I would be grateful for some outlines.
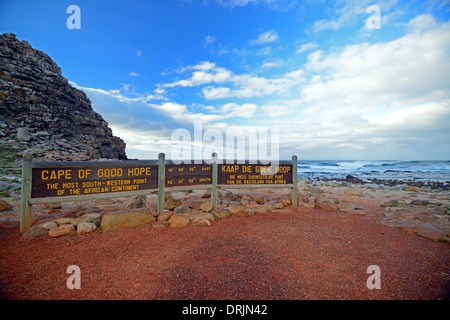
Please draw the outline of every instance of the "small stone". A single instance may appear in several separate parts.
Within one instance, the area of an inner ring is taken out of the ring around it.
[[[312,208],[312,209],[315,208],[316,204],[315,203],[305,202],[302,204],[303,207]]]
[[[217,216],[220,219],[225,219],[229,217],[231,215],[229,211],[225,210],[215,210],[213,213],[213,215]]]
[[[244,211],[244,217],[245,215],[247,217],[252,216],[256,214],[256,210],[253,208],[246,208]]]
[[[48,203],[44,204],[46,208],[51,209],[61,209],[62,207],[61,203],[57,202],[53,202],[55,203]]]
[[[81,218],[86,219],[90,219],[90,221],[88,221],[88,222],[99,219],[101,216],[101,214],[99,213],[89,213],[82,215]]]
[[[404,191],[417,191],[417,187],[409,186],[408,186],[404,188]]]
[[[165,221],[169,220],[169,219],[172,215],[177,214],[173,211],[162,211],[164,212],[160,213],[157,220],[160,221]]]
[[[95,201],[94,199],[93,205],[98,206],[107,205],[111,205],[115,204],[114,200],[110,199],[96,199]]]
[[[266,203],[267,202],[267,198],[263,196],[261,197],[254,197],[253,199],[256,203],[261,205]]]
[[[142,208],[146,206],[146,197],[144,196],[136,196],[132,198],[127,202],[126,207],[127,208],[129,209]]]
[[[182,214],[173,214],[169,219],[169,226],[172,228],[177,228],[184,227],[190,224],[191,220],[186,216]]]
[[[98,229],[101,225],[102,219],[95,219],[97,220],[93,220],[92,223],[94,223]]]
[[[8,209],[11,207],[9,203],[8,202],[4,200],[0,200],[0,212]]]
[[[398,205],[399,203],[399,201],[397,200],[390,200],[386,202],[382,204],[381,203],[381,207],[394,207]]]
[[[194,209],[199,209],[200,207],[204,202],[200,200],[196,200],[191,202],[187,205],[191,208]]]
[[[203,219],[201,218],[199,219],[197,218],[193,220],[192,223],[195,226],[209,226],[207,227],[211,226],[211,222],[207,219]]]
[[[71,224],[73,219],[74,218],[61,218],[56,221],[59,226],[67,224]]]
[[[170,197],[170,198],[166,200],[165,205],[165,209],[170,210],[174,210],[174,209],[182,204],[181,201],[178,200],[172,197]]]
[[[274,205],[275,209],[282,209],[283,207],[284,206],[280,203],[275,203]]]
[[[169,222],[165,220],[160,220],[162,221],[157,221],[153,223],[152,222],[152,227],[156,229],[166,229],[168,227],[169,223]]]
[[[358,191],[352,190],[345,190],[344,193],[344,195],[360,196],[362,195],[362,193]]]
[[[48,230],[49,230],[58,226],[59,225],[55,222],[57,221],[49,221],[43,224],[43,228],[47,229]]]
[[[420,212],[417,217],[416,219],[423,222],[430,222],[434,220],[434,216],[431,214],[427,212]]]
[[[208,190],[204,192],[202,196],[202,198],[210,198],[211,196],[211,192],[212,191]]]
[[[316,207],[317,207],[321,209],[330,210],[336,210],[337,208],[335,204],[330,200],[323,200],[316,203]]]
[[[245,216],[245,207],[241,205],[235,205],[229,209],[229,211],[232,215],[241,216]]]
[[[208,212],[198,212],[193,215],[193,220],[198,219],[205,219],[211,221],[209,222],[214,222],[215,218],[214,218],[213,214],[212,214]]]
[[[246,206],[250,204],[252,200],[250,199],[252,198],[246,197],[242,197],[240,201],[240,204]]]
[[[201,210],[206,211],[204,212],[208,212],[212,211],[212,204],[210,202],[206,202],[202,204],[199,208]]]
[[[280,198],[279,200],[279,204],[280,202],[283,206],[284,207],[289,207],[291,204],[291,200],[287,198]]]
[[[71,224],[64,224],[57,227],[53,228],[48,231],[48,235],[51,237],[57,237],[68,234],[74,231],[75,229],[73,225]]]
[[[336,204],[336,207],[339,209],[344,209],[350,211],[363,209],[364,207],[362,205],[351,203],[345,202],[341,202],[338,204]]]
[[[25,127],[21,127],[17,129],[17,139],[23,141],[29,141],[30,139],[30,135],[29,130],[30,132],[29,128]]]
[[[177,213],[185,213],[189,212],[189,211],[188,207],[184,204],[183,204],[179,206],[175,208],[174,207],[174,211]]]
[[[22,236],[22,239],[29,240],[35,239],[40,237],[42,236],[46,236],[49,232],[49,230],[45,229],[43,226],[43,224],[38,224],[40,225],[34,225],[27,229]]]
[[[424,200],[413,200],[409,203],[412,205],[414,205],[425,206],[429,204],[429,202]]]
[[[269,212],[269,211],[266,205],[261,205],[254,208],[256,214],[265,214]]]
[[[96,224],[89,222],[79,222],[77,226],[77,232],[80,233],[87,233],[92,231],[96,229],[97,228]]]

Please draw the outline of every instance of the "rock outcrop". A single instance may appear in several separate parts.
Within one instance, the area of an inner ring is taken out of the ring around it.
[[[103,158],[108,159],[126,159],[125,144],[120,138],[113,136],[107,122],[97,113],[92,109],[91,102],[84,92],[71,86],[67,79],[63,77],[60,67],[46,54],[41,51],[32,48],[28,41],[19,41],[14,34],[0,34],[0,148],[4,150],[10,149],[12,153],[20,155],[25,152],[32,153],[35,159],[58,160],[91,160]]]

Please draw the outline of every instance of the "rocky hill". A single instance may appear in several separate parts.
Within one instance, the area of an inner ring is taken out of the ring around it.
[[[117,137],[113,136],[107,122],[97,113],[93,109],[90,101],[84,92],[72,87],[62,75],[60,67],[46,54],[41,51],[33,49],[27,41],[19,41],[14,34],[0,34],[0,161],[3,171],[7,170],[7,166],[16,167],[24,152],[32,153],[36,160],[67,160],[126,159],[124,141]]]

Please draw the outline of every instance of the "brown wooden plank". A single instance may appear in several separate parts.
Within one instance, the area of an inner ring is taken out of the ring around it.
[[[177,165],[166,165],[166,178],[165,187],[200,185],[212,184],[212,166],[207,164],[181,164]]]
[[[274,185],[281,184],[293,184],[292,171],[292,164],[281,164],[273,168],[275,174],[270,174],[271,172],[270,165],[250,164],[218,164],[218,185],[243,185],[266,184],[270,184]]]
[[[87,167],[83,166],[45,167],[32,168],[32,185],[31,198],[37,198],[92,194],[121,192],[151,189],[157,188],[157,165],[136,166],[124,165],[125,164],[113,166],[109,163],[104,163],[103,166]]]

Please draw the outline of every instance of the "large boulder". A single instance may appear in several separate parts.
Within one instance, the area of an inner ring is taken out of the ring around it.
[[[149,208],[137,208],[135,209],[127,209],[110,212],[103,215],[101,224],[101,228],[103,232],[110,232],[119,230],[124,229],[137,227],[146,225],[155,222],[155,218]]]
[[[445,238],[446,234],[441,230],[429,223],[422,223],[419,227],[418,231],[418,235],[431,240],[434,241],[438,241]]]
[[[248,215],[245,212],[245,207],[241,205],[235,205],[229,209],[229,212],[233,215],[239,217],[245,217]]]
[[[168,221],[171,228],[177,228],[184,227],[190,224],[191,221],[186,215],[182,214],[173,214]]]
[[[65,235],[70,233],[74,231],[75,229],[75,227],[71,224],[64,224],[57,227],[53,228],[48,231],[48,235],[51,237],[57,237]]]
[[[22,239],[29,240],[30,240],[44,236],[45,236],[48,234],[49,230],[45,228],[43,223],[39,224],[36,224],[27,229],[22,236]]]
[[[170,210],[174,210],[174,209],[182,204],[181,201],[178,200],[172,197],[169,197],[165,202],[165,209]]]

